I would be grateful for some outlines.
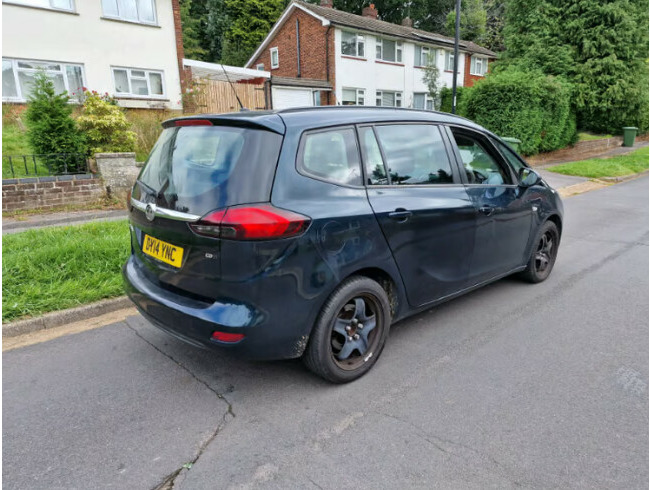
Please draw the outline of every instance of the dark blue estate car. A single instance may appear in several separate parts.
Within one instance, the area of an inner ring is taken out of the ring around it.
[[[553,267],[561,237],[563,208],[560,198],[513,150],[496,136],[468,120],[447,114],[412,110],[351,107],[328,107],[307,109],[196,116],[165,121],[163,131],[133,189],[130,201],[131,255],[123,270],[128,294],[144,316],[165,331],[194,345],[231,349],[252,360],[302,357],[312,371],[333,382],[351,381],[366,373],[376,362],[384,346],[391,323],[515,272],[532,283],[546,280]]]

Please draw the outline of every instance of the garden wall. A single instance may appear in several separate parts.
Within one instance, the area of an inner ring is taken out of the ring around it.
[[[102,180],[93,174],[55,176],[15,179],[4,179],[2,183],[2,212],[32,209],[46,209],[71,204],[85,204],[101,198],[104,194],[104,186]]]

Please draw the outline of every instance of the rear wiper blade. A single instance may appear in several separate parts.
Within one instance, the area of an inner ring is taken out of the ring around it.
[[[157,198],[158,194],[158,191],[154,190],[153,188],[139,180],[136,182],[150,195],[156,198]]]

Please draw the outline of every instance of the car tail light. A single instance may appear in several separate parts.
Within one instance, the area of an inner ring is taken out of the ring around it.
[[[213,125],[210,120],[204,119],[184,119],[180,120],[177,120],[175,123],[176,126],[211,126]]]
[[[195,232],[202,235],[237,240],[263,240],[285,238],[299,235],[306,230],[310,222],[310,218],[290,211],[276,208],[269,204],[258,204],[232,207],[225,210],[221,210],[210,213],[197,222],[189,225]]]
[[[228,343],[233,343],[238,342],[243,339],[246,335],[239,333],[229,333],[225,332],[215,331],[212,335],[212,339],[218,341]]]

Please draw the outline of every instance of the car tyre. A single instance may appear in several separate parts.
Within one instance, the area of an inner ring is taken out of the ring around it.
[[[303,360],[308,369],[327,380],[336,383],[345,383],[355,380],[367,373],[377,361],[382,351],[389,332],[391,317],[390,303],[386,291],[374,280],[361,276],[353,276],[341,283],[324,304],[312,331],[307,347],[303,356]]]
[[[526,268],[521,274],[522,279],[532,283],[538,283],[547,279],[553,268],[556,259],[559,246],[560,236],[557,226],[551,221],[546,221],[541,227],[535,239],[533,249]]]

